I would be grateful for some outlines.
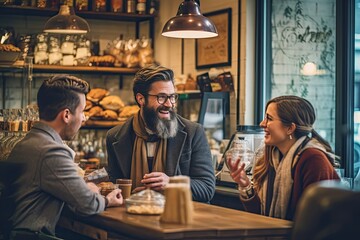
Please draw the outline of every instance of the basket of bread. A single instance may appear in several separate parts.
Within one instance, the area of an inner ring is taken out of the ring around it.
[[[86,101],[85,114],[87,116],[88,120],[85,125],[111,126],[116,125],[124,121],[129,117],[135,114],[140,108],[136,105],[126,106],[121,98],[117,95],[111,95],[107,89],[99,88],[92,88],[86,97]]]
[[[21,54],[21,50],[17,47],[12,44],[0,44],[0,63],[3,64],[12,64],[18,59]]]

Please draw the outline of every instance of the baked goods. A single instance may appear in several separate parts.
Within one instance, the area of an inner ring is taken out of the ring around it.
[[[17,47],[12,44],[0,44],[0,51],[11,52],[19,52],[21,51],[20,48]]]
[[[147,214],[145,215],[159,214],[163,213],[163,207],[151,205],[132,205],[134,206],[130,206],[127,208],[127,212],[137,214]]]
[[[123,108],[125,104],[123,102],[119,96],[112,95],[110,96],[105,97],[100,101],[100,105],[105,109],[109,110],[118,111],[122,108]]]
[[[86,98],[91,101],[97,103],[106,96],[109,95],[109,91],[105,89],[101,88],[94,88],[90,90],[88,94],[87,92]]]
[[[118,116],[116,112],[112,110],[105,110],[100,113],[101,117],[105,120],[117,120]]]
[[[125,106],[121,111],[119,114],[119,118],[127,118],[134,115],[138,112],[140,108],[136,105],[132,105],[128,106]]]
[[[86,105],[84,110],[86,111],[93,107],[93,103],[89,100],[86,100]]]
[[[100,66],[109,67],[113,67],[115,62],[115,57],[110,55],[106,55],[104,56],[91,56],[89,59],[90,65],[93,66]]]
[[[101,116],[101,114],[103,110],[100,106],[96,106],[92,107],[89,111],[89,114],[88,115],[90,118],[93,117]]]
[[[101,195],[106,196],[111,192],[117,188],[117,185],[116,185],[111,182],[102,182],[97,185],[100,189],[100,191]]]

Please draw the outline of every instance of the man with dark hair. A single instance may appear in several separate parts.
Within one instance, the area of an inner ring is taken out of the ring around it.
[[[71,140],[76,134],[85,118],[83,111],[86,103],[85,95],[89,90],[88,82],[72,76],[59,75],[44,81],[39,90],[37,96],[39,111],[40,121],[35,123],[33,127],[28,133],[13,149],[6,162],[21,166],[24,171],[14,181],[10,187],[12,193],[10,197],[14,203],[14,210],[8,221],[10,223],[11,239],[43,239],[44,235],[51,236],[55,235],[55,227],[65,203],[74,212],[85,215],[92,215],[103,211],[106,207],[115,206],[120,206],[123,202],[120,190],[115,190],[105,197],[101,196],[96,185],[92,183],[87,183],[78,174],[74,159],[75,154],[62,140]]]
[[[169,181],[169,176],[180,175],[189,175],[193,201],[209,202],[213,197],[215,190],[215,177],[212,165],[210,149],[202,125],[187,120],[176,114],[175,105],[179,96],[175,93],[173,71],[165,67],[152,65],[139,70],[135,76],[133,90],[135,99],[140,108],[139,112],[133,117],[129,118],[125,124],[112,128],[107,134],[108,169],[111,180],[119,178],[128,178],[132,179],[134,193],[146,188],[150,188],[157,191],[162,191]]]

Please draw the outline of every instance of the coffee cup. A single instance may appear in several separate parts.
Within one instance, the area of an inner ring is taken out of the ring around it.
[[[119,186],[117,187],[123,191],[121,192],[124,200],[130,197],[131,193],[132,185],[132,180],[130,179],[116,179],[116,184]]]

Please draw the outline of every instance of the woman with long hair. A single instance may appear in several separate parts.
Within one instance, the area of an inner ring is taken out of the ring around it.
[[[264,141],[265,145],[264,155],[255,163],[252,180],[249,179],[245,171],[245,165],[238,160],[232,163],[228,158],[227,162],[231,172],[231,176],[238,185],[241,200],[246,210],[252,212],[272,217],[284,219],[293,220],[297,204],[305,189],[311,184],[323,180],[340,179],[334,168],[336,161],[335,156],[328,142],[321,137],[313,128],[316,117],[314,108],[310,102],[303,98],[295,96],[280,96],[272,99],[267,103],[265,116],[260,125],[265,131]]]

